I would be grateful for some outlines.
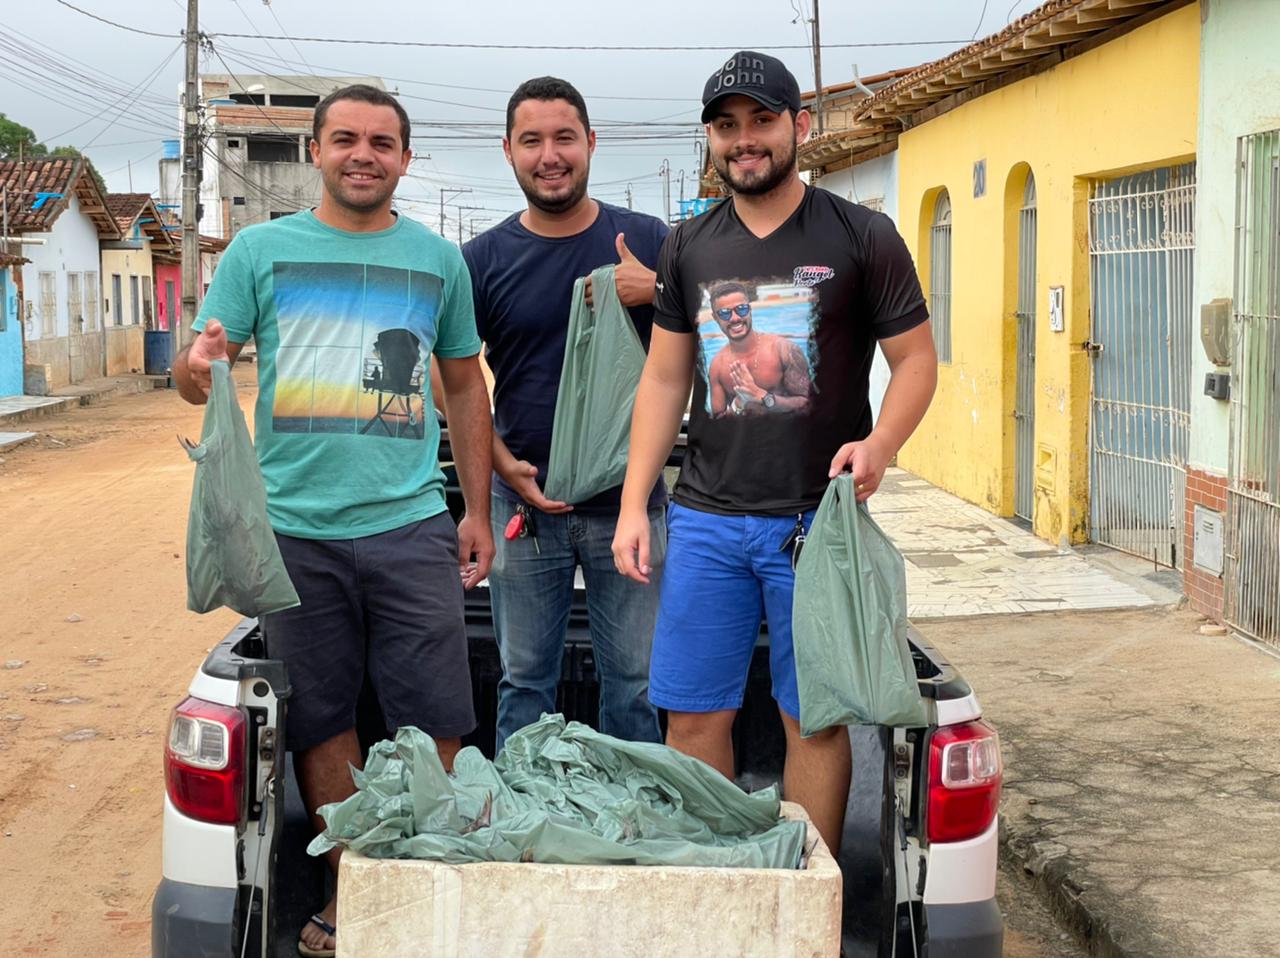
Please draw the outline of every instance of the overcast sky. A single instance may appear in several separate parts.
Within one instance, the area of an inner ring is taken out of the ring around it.
[[[201,31],[211,35],[215,52],[201,54],[201,72],[382,76],[388,88],[399,92],[415,124],[417,158],[399,191],[402,207],[435,227],[441,186],[470,188],[452,204],[485,208],[459,212],[488,225],[524,204],[499,147],[506,98],[523,79],[548,73],[565,78],[581,89],[600,139],[591,172],[592,196],[624,206],[630,183],[636,209],[663,215],[662,160],[670,162],[673,208],[684,170],[686,196],[696,195],[696,137],[701,85],[726,56],[741,48],[768,51],[788,62],[804,90],[813,88],[813,62],[807,43],[813,0],[747,0],[713,4],[677,0],[521,2],[466,0],[447,4],[380,0],[200,0]],[[165,36],[141,36],[90,18],[52,0],[38,0],[0,25],[0,112],[32,129],[47,146],[70,144],[86,151],[114,190],[155,190],[161,139],[177,136],[177,98],[184,68],[179,34],[185,24],[185,0],[69,0],[89,13]],[[855,63],[861,76],[928,62],[995,30],[1039,5],[1034,0],[820,0],[823,84],[851,81]],[[708,46],[702,50],[619,50],[453,49],[263,39],[272,36],[518,45]],[[640,129],[622,130],[615,124],[659,121],[662,139],[635,140]],[[55,63],[79,72],[79,80],[55,71]],[[928,45],[850,46],[945,40]],[[492,124],[441,129],[440,124]]]

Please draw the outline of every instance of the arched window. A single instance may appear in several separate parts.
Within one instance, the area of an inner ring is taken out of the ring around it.
[[[948,363],[952,361],[951,336],[951,207],[948,193],[944,188],[936,199],[931,229],[930,310],[933,334],[939,362]]]

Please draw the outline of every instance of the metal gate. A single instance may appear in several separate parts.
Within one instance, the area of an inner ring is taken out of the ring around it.
[[[1191,344],[1192,340],[1195,177],[1194,164],[1155,170],[1094,184],[1089,206],[1092,337],[1086,344],[1094,363],[1091,409],[1090,506],[1091,536],[1095,541],[1154,560],[1158,564],[1180,568],[1189,426]]]
[[[1035,315],[1036,277],[1036,197],[1034,177],[1028,172],[1023,204],[1019,214],[1018,279],[1018,296],[1016,314],[1015,452],[1014,477],[1015,487],[1014,514],[1029,521],[1033,520],[1034,498]]]
[[[1228,535],[1229,547],[1225,616],[1231,624],[1258,639],[1280,645],[1280,130],[1241,138],[1238,143],[1237,213],[1236,218],[1234,366],[1228,496]]]

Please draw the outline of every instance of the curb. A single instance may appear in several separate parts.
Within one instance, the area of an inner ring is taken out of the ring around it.
[[[1067,847],[1053,840],[1037,840],[1031,835],[1022,835],[1009,826],[1002,815],[999,828],[1001,857],[1024,873],[1053,914],[1091,955],[1100,958],[1150,958],[1150,951],[1132,948],[1120,940],[1111,918],[1097,907],[1096,896],[1089,894],[1089,882],[1082,877],[1084,870],[1082,863],[1071,855]]]
[[[139,376],[120,380],[102,389],[75,394],[44,397],[58,401],[0,416],[0,426],[25,422],[59,414],[73,408],[93,405],[107,398],[118,396],[140,394],[165,387],[166,377]]]

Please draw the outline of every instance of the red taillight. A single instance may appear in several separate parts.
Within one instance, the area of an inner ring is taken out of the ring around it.
[[[240,709],[189,697],[174,709],[165,752],[166,787],[171,801],[182,814],[201,821],[220,824],[234,824],[240,821],[244,808],[246,717]]]
[[[929,798],[927,814],[927,834],[930,842],[955,842],[974,838],[985,832],[995,818],[1001,791],[1002,769],[998,735],[992,727],[980,720],[959,725],[940,727],[931,738],[929,761]]]

